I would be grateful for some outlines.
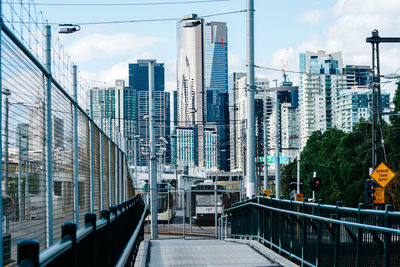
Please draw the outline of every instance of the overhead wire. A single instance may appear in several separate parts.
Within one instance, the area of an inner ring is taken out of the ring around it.
[[[74,22],[67,24],[70,25],[96,25],[117,24],[137,23],[146,22],[153,22],[174,21],[178,21],[182,19],[183,18],[158,18],[154,19],[149,19],[127,20],[121,20],[107,21],[85,22]],[[56,22],[45,22],[39,23],[41,22],[23,21],[10,21],[3,18],[4,21],[10,23],[36,24],[51,25],[62,25],[66,23]],[[231,11],[200,16],[199,17],[203,18],[214,17],[223,15],[227,15],[246,12],[246,10],[238,10],[234,11]]]
[[[192,0],[190,1],[176,1],[154,2],[148,2],[126,3],[61,3],[39,2],[35,2],[35,5],[40,6],[81,6],[79,7],[86,6],[91,7],[95,6],[98,7],[121,6],[145,6],[164,5],[168,5],[191,4],[199,4],[203,3],[220,2],[228,2],[232,0]],[[7,2],[10,4],[30,4],[27,2]]]

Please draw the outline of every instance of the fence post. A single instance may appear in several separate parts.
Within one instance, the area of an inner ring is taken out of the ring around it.
[[[89,212],[85,214],[85,225],[90,224],[92,227],[92,245],[91,243],[93,253],[92,253],[91,257],[91,261],[93,265],[94,266],[98,266],[97,263],[96,258],[97,260],[97,254],[100,253],[97,248],[96,235],[97,235],[96,222],[96,213],[90,212]]]
[[[73,147],[74,145],[73,158],[74,163],[73,165],[74,187],[74,201],[75,217],[75,221],[77,225],[77,228],[79,228],[79,184],[78,180],[79,172],[79,168],[78,155],[79,157],[78,148],[78,106],[77,83],[77,67],[78,66],[74,65],[72,66],[73,70],[73,88],[74,98],[75,104],[74,102],[73,129]]]
[[[391,234],[389,233],[385,233],[384,236],[384,246],[383,265],[385,267],[390,266],[390,252]],[[391,223],[389,213],[391,211],[393,211],[393,206],[389,204],[385,206],[384,225],[384,227],[388,227],[389,228],[391,227]]]
[[[335,239],[334,258],[334,265],[335,267],[339,266],[339,261],[340,237],[340,226],[339,224],[335,224]],[[337,201],[336,204],[336,219],[339,220],[340,220],[340,214],[339,209],[342,205],[342,203],[341,201]]]
[[[104,240],[106,240],[106,251],[100,251],[101,255],[105,255],[105,262],[100,265],[107,266],[112,266],[112,255],[110,252],[113,248],[109,239],[110,233],[109,235],[110,229],[110,210],[106,209],[101,211],[101,219],[106,219],[107,222],[106,229],[103,234],[104,234],[105,237],[101,239]]]
[[[103,132],[103,104],[101,104],[101,115],[100,117],[101,121],[101,125],[99,133],[100,145],[100,208],[101,210],[104,209],[104,146],[103,142],[104,137]]]
[[[2,45],[3,19],[2,4],[0,4],[0,55],[2,54]],[[0,252],[2,256],[3,254],[4,256],[3,237],[3,220],[1,219],[0,222]],[[3,116],[2,112],[3,108],[2,101],[2,94],[0,91],[0,131],[2,131],[2,124]],[[2,218],[3,218],[3,203],[2,199],[3,197],[3,193],[1,189],[0,192],[0,218]],[[1,55],[0,57],[0,88],[3,88],[2,69],[2,60]],[[2,138],[0,138],[0,155],[3,155],[3,145]],[[1,163],[0,166],[0,181],[3,181],[3,168]],[[0,259],[0,266],[3,266],[3,257],[1,256]],[[28,151],[27,156],[29,153]],[[27,178],[26,181],[28,180]]]
[[[33,267],[39,266],[39,251],[40,245],[38,241],[34,240],[23,240],[19,242],[18,241],[17,250],[17,260],[18,266],[35,266]]]
[[[363,237],[363,229],[360,227],[358,227],[357,230],[357,234],[356,253],[356,267],[360,267],[360,260],[361,248]],[[362,217],[361,208],[362,210],[364,205],[363,203],[359,203],[358,205],[357,218],[357,223],[362,223]]]
[[[282,251],[282,220],[283,222],[282,217],[282,212],[279,212],[279,222],[278,226],[279,242],[279,254],[283,253],[282,252],[281,249]],[[279,196],[279,209],[282,209],[282,196]]]
[[[93,144],[94,133],[93,110],[93,100],[92,91],[90,91],[90,115],[92,120],[90,122],[90,184],[91,182],[90,189],[90,203],[91,203],[90,207],[90,211],[94,213],[94,142]]]
[[[228,238],[228,215],[226,215],[225,226],[224,231],[225,229],[225,238]],[[231,226],[232,228],[232,223]]]
[[[321,266],[320,259],[321,259],[320,255],[321,251],[321,222],[322,221],[318,220],[317,233],[317,239],[316,256],[316,267]],[[321,216],[321,205],[323,200],[321,199],[318,200],[317,212],[317,216]]]
[[[269,234],[270,244],[270,248],[273,249],[273,233],[272,235],[273,227],[273,212],[274,211],[270,210],[270,215],[269,219],[270,223]],[[274,206],[272,204],[273,202],[272,197],[270,197],[270,207]]]
[[[72,266],[77,266],[78,263],[76,245],[76,233],[77,227],[75,223],[70,222],[66,222],[62,224],[62,229],[61,238],[64,239],[68,237],[70,237],[72,242],[72,251],[71,249],[72,255],[72,259],[68,259],[68,260]]]
[[[46,116],[47,130],[46,134],[47,146],[47,183],[46,206],[46,215],[47,219],[46,230],[47,235],[46,242],[47,248],[53,244],[53,169],[52,132],[52,104],[51,89],[52,85],[51,64],[51,26],[46,24],[46,32],[45,36],[46,40],[46,68],[49,73],[49,77],[47,78],[46,91]]]
[[[113,176],[112,169],[112,153],[111,130],[111,123],[110,126],[110,133],[108,142],[109,147],[108,151],[109,155],[109,192],[109,206],[112,206],[113,204],[113,189],[112,174]],[[111,121],[111,117],[109,117],[110,122]]]
[[[290,260],[292,260],[292,256],[294,244],[294,221],[293,216],[295,215],[289,215],[290,217],[290,251],[289,249],[290,255],[289,254]],[[295,211],[294,208],[293,201],[294,200],[290,199],[290,209],[291,211]]]
[[[304,265],[305,250],[306,244],[306,233],[307,235],[306,228],[306,221],[304,216],[302,216],[302,224],[303,230],[302,237],[302,241],[301,256],[302,261],[301,263],[303,267]],[[303,200],[302,209],[302,213],[305,213],[305,199]]]

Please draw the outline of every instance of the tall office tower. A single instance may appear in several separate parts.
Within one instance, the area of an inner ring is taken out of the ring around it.
[[[238,115],[237,108],[236,104],[238,100],[238,85],[237,81],[241,78],[246,77],[246,73],[237,73],[235,72],[229,75],[228,84],[229,111],[229,116],[230,126],[229,130],[230,132],[229,142],[230,149],[230,158],[229,162],[231,171],[239,169],[239,154],[241,150],[237,145],[237,139],[239,138],[237,134],[238,132],[237,127],[239,126],[238,119]]]
[[[177,57],[177,86],[178,118],[179,126],[192,126],[197,125],[198,131],[198,166],[204,167],[204,138],[203,131],[205,122],[204,115],[205,94],[204,85],[204,44],[203,40],[204,36],[204,21],[195,14],[190,14],[183,17],[177,26]]]
[[[138,60],[137,63],[129,64],[129,87],[136,91],[137,95],[137,131],[134,133],[140,136],[140,143],[137,147],[138,163],[139,166],[148,166],[147,158],[149,151],[149,121],[146,119],[149,114],[149,93],[148,70],[148,62],[143,60]],[[163,146],[168,150],[166,150],[167,155],[160,155],[160,162],[164,162],[163,158],[170,158],[170,146],[166,146],[170,143],[170,114],[169,93],[165,93],[165,78],[164,63],[155,63],[154,66],[154,91],[155,101],[154,105],[155,123],[156,153],[161,154]],[[167,141],[167,144],[162,141],[163,139]]]
[[[294,159],[297,155],[299,146],[300,136],[299,113],[299,109],[295,107],[290,103],[282,103],[280,112],[281,140],[281,151],[284,156],[289,156],[290,160]]]
[[[341,69],[342,61],[341,52],[326,54],[325,51],[319,51],[316,53],[308,52],[300,54],[300,72],[302,73],[300,78],[299,101],[300,113],[301,149],[304,148],[308,139],[314,131],[319,130],[324,131],[333,127],[334,114],[333,113],[334,102],[340,91],[347,88],[345,75],[341,74]]]
[[[204,154],[204,166],[206,169],[210,169],[217,170],[218,168],[218,134],[215,128],[210,128],[206,127],[204,130],[204,141],[205,145]]]
[[[219,93],[228,93],[228,58],[227,53],[228,49],[227,40],[227,32],[226,23],[220,22],[211,22],[205,24],[204,31],[204,63],[205,81],[207,110],[205,115],[207,122],[217,122],[217,111],[218,107],[217,97]]]
[[[365,86],[359,86],[357,87],[353,87],[352,90],[344,90],[340,92],[337,98],[335,106],[335,127],[346,132],[351,132],[356,124],[359,123],[360,119],[363,119],[367,121],[371,119],[372,95],[371,90]],[[382,98],[381,105],[385,113],[390,111],[390,93],[382,93]]]
[[[197,131],[196,127],[192,127],[188,126],[187,127],[181,126],[177,126],[174,130],[174,134],[176,135],[176,139],[174,139],[174,152],[176,155],[175,163],[181,166],[187,166],[198,165],[197,150],[197,146],[198,144],[196,138],[197,134],[196,131]]]
[[[236,138],[232,140],[235,146],[232,151],[236,151],[236,157],[230,157],[235,159],[235,163],[232,163],[235,168],[230,171],[243,171],[245,166],[245,155],[246,133],[247,103],[246,98],[247,100],[247,78],[246,76],[236,80],[235,90],[234,94],[235,104],[234,102],[235,120],[235,125],[232,130],[234,129],[236,133],[230,134]],[[263,146],[264,134],[263,127],[264,119],[265,117],[268,121],[272,111],[272,104],[270,96],[268,79],[255,78],[256,92],[255,91],[256,118],[256,157],[263,157],[264,153]]]
[[[226,23],[222,22],[210,22],[205,24],[204,29],[204,65],[205,79],[206,101],[206,106],[205,117],[207,126],[216,126],[218,138],[218,169],[228,171],[229,169],[229,164],[227,159],[229,158],[229,126],[228,103],[228,54],[227,31]],[[210,145],[204,144],[209,147]]]
[[[133,139],[136,125],[136,95],[132,88],[125,86],[125,80],[115,80],[115,85],[112,87],[94,87],[90,89],[88,98],[89,102],[89,106],[94,120],[99,127],[103,126],[103,130],[107,135],[111,136],[114,142],[122,147],[124,147],[130,160],[133,159],[134,137]]]
[[[347,88],[350,89],[355,86],[367,86],[371,81],[371,74],[372,70],[369,66],[349,65],[345,65],[342,69],[342,73],[346,76]]]
[[[173,112],[172,110],[173,116],[173,125],[174,127],[178,125],[178,100],[177,98],[178,94],[177,90],[174,90],[172,93],[173,101],[172,99],[173,104],[172,106],[173,108]]]

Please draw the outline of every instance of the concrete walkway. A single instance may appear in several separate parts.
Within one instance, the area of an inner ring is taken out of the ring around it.
[[[188,240],[178,239],[161,239],[157,240],[150,240],[148,254],[147,256],[150,260],[148,266],[270,266],[280,266],[257,252],[252,248],[245,244],[235,243],[212,239],[192,239]]]

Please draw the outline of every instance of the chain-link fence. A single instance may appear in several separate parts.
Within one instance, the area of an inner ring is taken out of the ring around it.
[[[83,90],[72,65],[60,51],[52,48],[58,42],[52,42],[50,27],[45,32],[38,26],[34,36],[39,36],[30,43],[30,35],[19,34],[11,16],[17,11],[5,8],[7,14],[2,15],[0,42],[1,64],[0,77],[1,95],[0,100],[2,137],[0,146],[2,158],[1,170],[2,190],[0,215],[2,219],[0,229],[0,250],[3,256],[0,260],[1,265],[11,263],[16,260],[16,243],[23,239],[35,239],[39,241],[41,251],[61,238],[61,223],[67,221],[77,222],[79,226],[83,226],[85,212],[94,211],[99,215],[100,210],[119,203],[131,197],[134,192],[125,153],[122,149],[123,140],[117,143],[109,137],[88,115],[82,106],[81,97],[76,93]],[[47,40],[43,46],[40,40]],[[21,27],[22,31],[29,30]]]

